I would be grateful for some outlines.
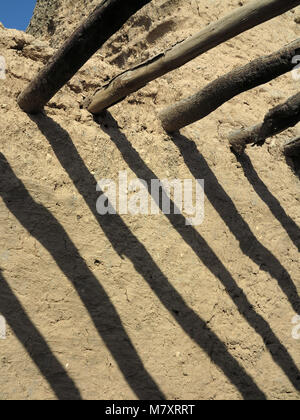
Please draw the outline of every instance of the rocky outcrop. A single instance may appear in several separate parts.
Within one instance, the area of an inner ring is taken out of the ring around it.
[[[27,33],[40,37],[50,37],[55,33],[57,26],[58,21],[57,18],[59,15],[59,11],[61,4],[61,0],[38,0],[36,5],[32,19],[27,29]]]
[[[38,37],[50,40],[53,45],[57,44],[66,38],[84,18],[86,18],[99,2],[99,0],[38,0],[34,12],[33,17],[27,30],[28,33]]]

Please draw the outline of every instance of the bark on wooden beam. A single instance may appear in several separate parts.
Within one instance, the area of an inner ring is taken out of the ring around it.
[[[85,106],[92,114],[99,114],[104,110],[122,100],[130,94],[138,90],[151,81],[185,64],[189,61],[222,43],[247,30],[287,11],[299,5],[300,0],[255,0],[237,9],[218,21],[209,25],[197,34],[163,53],[133,68],[122,73],[113,79],[106,85],[96,91],[94,95],[86,101]]]
[[[242,67],[236,69],[217,79],[211,83],[194,95],[179,102],[161,111],[159,115],[164,129],[169,132],[174,132],[207,116],[229,100],[238,95],[253,88],[266,83],[292,70],[295,66],[292,61],[293,56],[300,54],[300,38],[276,52],[270,55],[259,58]]]
[[[294,127],[300,120],[300,92],[290,98],[284,103],[270,110],[265,117],[263,123],[246,129],[242,129],[234,132],[229,135],[229,142],[234,151],[240,154],[244,152],[247,144],[253,144],[262,145],[265,143],[266,139],[282,132],[291,127]]]
[[[285,155],[289,157],[300,157],[300,136],[289,141],[284,145],[283,150]]]
[[[257,139],[257,138],[262,127],[262,123],[254,126],[240,129],[234,131],[229,134],[229,142],[231,147],[236,153],[241,154],[243,153],[247,145],[256,143]]]
[[[41,111],[44,106],[74,75],[88,60],[112,35],[118,31],[129,18],[146,4],[152,0],[103,0],[92,13],[78,28],[64,45],[59,50],[26,89],[18,98],[18,104],[25,112],[34,113]]]

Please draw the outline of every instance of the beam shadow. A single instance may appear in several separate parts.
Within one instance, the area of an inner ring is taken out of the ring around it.
[[[213,363],[218,366],[246,400],[255,400],[266,399],[265,395],[258,387],[250,376],[228,351],[225,345],[200,317],[188,306],[180,295],[155,263],[145,247],[138,240],[126,225],[119,215],[97,216],[95,206],[97,197],[96,190],[97,182],[86,166],[73,143],[67,131],[49,117],[44,115],[30,117],[37,125],[40,130],[48,140],[61,164],[86,202],[99,224],[104,233],[120,256],[126,256],[132,263],[138,273],[144,278],[161,302],[189,337],[208,354]],[[216,265],[216,269],[221,269],[217,257],[213,255],[212,265]],[[182,215],[176,222],[185,229],[185,220]],[[197,245],[197,238],[192,230],[194,244]],[[212,251],[208,249],[208,254],[208,258]],[[288,367],[291,368],[292,364],[288,362]],[[131,157],[135,160],[135,154]]]
[[[241,156],[236,155],[238,161],[242,166],[245,176],[263,202],[266,204],[274,216],[280,223],[287,233],[291,240],[300,252],[300,229],[298,225],[288,216],[283,208],[277,198],[275,198],[264,183],[260,178],[253,165],[249,157],[245,154]]]
[[[0,267],[0,312],[10,326],[18,340],[21,342],[28,354],[38,368],[42,375],[47,381],[58,399],[61,400],[82,400],[79,390],[62,365],[52,352],[49,346],[44,338],[32,322],[22,306],[20,302],[13,292],[10,286],[4,277]]]
[[[105,291],[97,279],[88,267],[64,229],[52,214],[42,205],[35,202],[20,179],[17,178],[5,157],[0,153],[0,169],[2,174],[0,181],[0,194],[7,207],[29,233],[40,242],[43,247],[50,253],[63,273],[67,277],[74,287],[87,310],[100,336],[103,340],[117,363],[128,384],[140,399],[165,399],[164,395],[145,368],[127,333],[117,312]]]
[[[274,333],[269,325],[263,317],[256,312],[243,291],[238,285],[232,276],[207,243],[193,226],[185,226],[185,219],[183,215],[177,215],[171,214],[165,216],[181,236],[184,241],[191,247],[200,260],[223,285],[240,313],[248,323],[262,338],[275,363],[280,367],[295,388],[300,391],[300,373],[294,361],[287,350]],[[96,120],[108,135],[119,150],[130,168],[138,177],[144,179],[150,187],[151,179],[157,179],[156,175],[147,166],[125,136],[120,130],[117,123],[108,111]],[[195,144],[182,136],[174,137],[175,144],[184,146],[184,150],[180,147],[186,162],[191,158],[196,158],[198,166],[198,159],[195,148]],[[207,164],[206,172],[200,172],[194,173],[196,179],[202,179],[205,173],[206,185],[206,193],[211,200],[213,191],[222,192],[219,185],[212,182],[212,178],[208,184],[207,179],[210,174],[210,170]],[[248,226],[236,210],[232,216],[233,208],[230,206],[225,210],[227,223],[232,218],[229,226],[234,226],[235,222],[243,221],[243,226],[246,231]],[[262,247],[251,232],[251,239],[260,245],[265,251],[267,255],[275,264],[275,268],[271,270],[272,274],[276,275],[276,269],[280,269],[288,275],[286,271],[269,251]],[[234,206],[229,197],[225,195],[225,191],[221,196],[222,201],[221,206],[224,204],[224,199]],[[294,305],[299,304],[298,296],[295,292],[294,296],[295,300]],[[161,207],[161,202],[155,203]],[[219,208],[219,215],[223,215]],[[292,291],[296,291],[295,286]],[[172,203],[174,209],[175,204]]]
[[[296,176],[300,179],[300,156],[285,156],[285,160],[287,164],[295,175]]]
[[[195,143],[180,134],[175,134],[172,139],[181,153],[187,166],[192,174],[196,179],[205,176],[205,192],[207,197],[215,209],[239,242],[241,250],[247,256],[264,271],[270,274],[273,278],[277,280],[279,286],[289,301],[296,314],[300,313],[300,301],[297,289],[292,279],[287,271],[272,253],[260,243],[251,230],[249,226],[240,214],[232,200],[222,187],[202,155],[199,152]]]

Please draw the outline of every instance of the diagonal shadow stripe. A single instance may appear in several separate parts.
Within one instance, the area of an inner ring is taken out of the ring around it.
[[[4,317],[18,339],[22,344],[29,355],[49,384],[55,394],[59,400],[82,400],[80,392],[73,381],[65,370],[63,366],[54,355],[44,338],[32,322],[19,301],[13,292],[10,286],[4,277],[0,267],[0,312]]]
[[[239,242],[241,250],[247,256],[263,270],[271,275],[278,283],[282,291],[286,296],[295,312],[300,314],[300,301],[297,289],[292,279],[287,271],[270,251],[260,243],[251,230],[249,226],[240,214],[232,200],[222,187],[202,155],[199,152],[194,142],[179,134],[173,136],[173,140],[181,153],[187,166],[192,174],[196,178],[205,177],[206,191],[206,196],[232,233]]]
[[[250,376],[228,351],[225,345],[200,317],[187,305],[181,296],[171,284],[154,261],[146,249],[131,232],[119,215],[95,216],[96,192],[96,186],[97,182],[84,163],[66,130],[59,125],[50,118],[44,115],[30,117],[37,125],[49,142],[61,164],[69,175],[77,189],[84,199],[107,237],[116,251],[119,255],[126,256],[132,263],[137,271],[147,282],[162,303],[189,337],[208,354],[212,361],[218,366],[246,400],[255,400],[266,399],[265,395],[258,387]],[[191,231],[196,245],[197,241],[195,233]],[[214,255],[213,265],[215,261],[219,268],[218,261]],[[181,217],[179,221],[181,225],[185,225]],[[136,158],[135,153],[132,158]]]
[[[245,176],[256,192],[261,199],[268,207],[274,216],[280,223],[287,233],[291,240],[300,252],[300,228],[290,216],[288,216],[278,199],[272,194],[264,183],[260,178],[253,165],[249,157],[245,154],[243,155],[236,155],[237,159],[242,166]]]
[[[260,335],[263,340],[275,363],[279,366],[296,389],[300,391],[300,373],[297,366],[285,347],[276,336],[269,325],[263,317],[256,312],[243,291],[237,284],[232,276],[207,243],[198,232],[191,226],[185,226],[185,218],[181,215],[174,215],[165,215],[173,226],[198,257],[223,285],[240,313],[254,330]],[[109,112],[106,112],[105,123],[102,127],[110,136],[111,139],[118,148],[127,164],[136,175],[148,182],[148,186],[152,179],[157,179],[156,175],[150,170],[130,143],[126,137],[119,129],[117,123]],[[202,179],[205,174],[206,188],[206,193],[209,197],[213,190],[218,190],[218,186],[206,181],[211,169],[208,168],[209,172],[197,172],[196,179]],[[188,153],[184,150],[180,149],[186,160],[194,156],[190,149],[190,143],[195,144],[180,136],[175,136],[174,143],[188,145]],[[267,256],[271,258],[276,264],[274,269],[272,269],[272,273],[278,278],[278,274],[275,269],[283,270],[288,275],[285,270],[270,252],[266,250]],[[231,220],[231,207],[226,209],[226,220]],[[232,219],[233,225],[237,217],[243,220],[237,211]],[[295,306],[298,302],[298,294],[287,295],[296,299]],[[251,239],[258,242],[256,238],[252,235]],[[292,292],[295,292],[295,288],[292,282],[293,287]],[[227,197],[230,203],[231,198]],[[156,203],[160,206],[160,202]],[[247,223],[243,221],[243,225]]]
[[[7,207],[29,233],[39,241],[52,256],[61,270],[73,285],[86,308],[96,328],[118,365],[128,384],[140,399],[164,399],[164,395],[145,368],[127,333],[117,312],[104,289],[88,267],[64,229],[50,212],[43,206],[35,202],[29,194],[21,180],[17,178],[5,157],[0,153],[0,168],[2,175],[0,181],[0,194]]]

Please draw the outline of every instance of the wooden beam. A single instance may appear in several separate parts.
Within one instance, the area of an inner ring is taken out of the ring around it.
[[[185,64],[196,57],[204,53],[222,43],[247,30],[287,11],[299,5],[300,0],[255,0],[237,9],[218,21],[209,25],[197,34],[163,53],[135,67],[120,74],[104,86],[96,91],[94,95],[85,102],[85,106],[92,114],[98,114],[114,104],[122,100],[130,94],[138,90],[151,81]]]
[[[266,139],[282,132],[291,127],[294,127],[300,120],[300,93],[298,93],[291,97],[284,103],[277,106],[269,111],[265,117],[263,123],[257,125],[249,128],[238,130],[229,134],[229,142],[234,151],[240,154],[244,152],[247,144],[252,144],[262,145],[265,143]]]
[[[229,134],[229,142],[232,149],[238,154],[242,154],[245,150],[247,145],[256,143],[260,131],[262,127],[262,124],[257,124],[257,125],[250,127],[239,129],[234,131]]]
[[[19,97],[18,102],[19,106],[26,112],[31,113],[37,113],[42,110],[44,106],[75,74],[88,60],[113,34],[117,32],[130,17],[145,5],[151,2],[151,0],[103,0],[95,9],[88,18],[84,21],[67,41],[59,50]]]
[[[284,154],[289,157],[300,157],[300,137],[298,137],[291,140],[286,143],[285,144],[283,148]]]
[[[236,69],[217,79],[198,92],[194,95],[179,102],[163,110],[159,114],[163,128],[169,132],[174,132],[205,117],[225,103],[234,97],[253,88],[266,83],[292,70],[295,66],[292,61],[293,56],[300,54],[300,38],[276,52],[270,55],[259,58],[242,67]]]

